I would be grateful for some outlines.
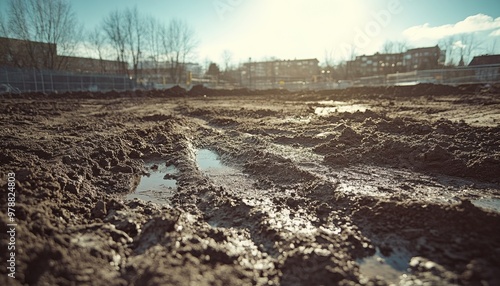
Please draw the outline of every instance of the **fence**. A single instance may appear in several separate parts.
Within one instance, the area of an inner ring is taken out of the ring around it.
[[[293,91],[300,90],[316,90],[339,89],[355,86],[381,86],[404,85],[412,85],[420,83],[429,83],[449,85],[455,85],[477,83],[495,83],[500,82],[500,64],[498,65],[491,65],[472,67],[460,67],[449,69],[427,70],[421,70],[409,72],[366,77],[350,80],[332,80],[312,82],[305,81],[285,82],[272,82],[272,79],[266,80],[255,81],[247,86],[243,85],[237,87],[246,87],[252,89],[285,89]],[[219,88],[227,88],[227,85],[217,85],[211,84],[210,87]]]
[[[244,85],[233,85],[229,83],[220,84],[213,82],[199,82],[205,86],[216,89],[221,88],[228,89],[245,87],[251,89],[286,89],[291,91],[304,90],[316,90],[339,89],[355,86],[373,86],[410,85],[420,83],[429,83],[453,85],[472,83],[493,83],[500,82],[500,64],[474,67],[464,67],[449,69],[415,71],[403,73],[365,77],[354,80],[334,80],[314,82],[302,81],[287,82],[255,81],[248,86]],[[133,80],[124,75],[82,74],[58,71],[30,69],[0,68],[0,87],[6,86],[12,90],[17,90],[21,92],[43,92],[88,91],[131,90],[137,88]],[[167,88],[172,85],[153,86],[159,88]],[[187,89],[192,86],[181,85]]]
[[[87,91],[129,90],[134,88],[134,82],[126,76],[120,75],[87,74],[73,73],[60,71],[28,69],[6,68],[0,68],[0,85],[4,85],[20,92],[46,92]]]

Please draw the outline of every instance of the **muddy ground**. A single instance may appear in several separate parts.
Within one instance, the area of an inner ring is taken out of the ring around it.
[[[1,190],[1,267],[0,285],[402,285],[500,285],[500,95],[468,86],[453,88],[426,85],[416,87],[291,93],[280,90],[255,93],[244,89],[236,92],[195,89],[188,93],[179,88],[162,92],[3,96],[0,100]],[[8,276],[9,219],[7,212],[8,173],[15,173],[15,259],[15,279]],[[159,174],[160,184],[139,190],[138,186]]]

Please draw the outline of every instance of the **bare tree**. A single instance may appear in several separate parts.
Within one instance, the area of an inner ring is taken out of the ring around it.
[[[221,57],[225,68],[225,70],[223,71],[227,72],[230,68],[230,67],[232,60],[232,52],[228,50],[224,50],[222,53]]]
[[[493,55],[493,54],[497,54],[497,39],[496,39],[485,49],[486,53],[486,54]]]
[[[475,38],[474,34],[470,33],[471,34],[461,34],[459,37],[460,45],[457,46],[460,56],[461,61],[463,60],[464,64],[468,64],[472,59],[472,58],[476,52],[477,54],[477,52],[480,47],[482,43]]]
[[[329,68],[334,66],[334,62],[333,53],[332,49],[329,50],[325,49],[324,54],[324,62],[326,67]]]
[[[186,60],[194,53],[194,50],[197,45],[197,41],[195,38],[194,32],[190,26],[184,21],[177,19],[172,19],[165,32],[163,44],[164,50],[170,64],[170,75],[174,83],[179,83],[185,71]]]
[[[382,51],[381,52],[385,54],[388,54],[393,53],[394,47],[394,42],[392,41],[388,41],[384,42],[384,43],[382,47]]]
[[[126,44],[128,40],[123,18],[122,13],[117,10],[112,12],[103,20],[102,27],[106,35],[109,42],[115,51],[116,52],[117,60],[122,63],[122,71],[128,74],[127,61],[127,57]]]
[[[407,51],[408,47],[408,45],[406,41],[387,41],[383,44],[382,49],[382,51],[381,52],[385,54],[396,53],[403,53]]]
[[[0,37],[8,37],[7,26],[5,22],[4,23],[4,19],[6,19],[6,17],[7,16],[3,15],[3,11],[0,11]]]
[[[132,63],[133,76],[135,80],[138,80],[139,74],[139,64],[141,60],[143,51],[142,50],[145,41],[144,39],[144,35],[146,31],[144,21],[140,15],[136,7],[132,9],[128,8],[122,11],[117,10],[110,13],[104,20],[102,25],[110,43],[115,50],[118,60],[123,63],[123,68],[130,75],[127,67],[127,63]]]
[[[440,49],[445,50],[446,64],[448,66],[453,66],[454,64],[454,51],[455,53],[454,46],[456,40],[454,36],[449,36],[440,40],[438,46],[439,44]]]
[[[106,72],[107,68],[104,61],[106,57],[105,52],[105,43],[106,41],[105,36],[100,28],[96,27],[96,28],[88,33],[87,34],[87,39],[86,43],[87,49],[93,52],[90,56],[93,57],[97,55],[98,58],[100,63],[100,68],[101,72]]]
[[[163,52],[162,43],[162,37],[165,33],[165,26],[159,21],[153,17],[149,17],[145,20],[146,30],[146,44],[147,56],[152,62],[154,69],[158,72],[160,62],[162,58],[162,50]]]
[[[73,55],[79,42],[82,38],[83,34],[82,26],[78,22],[76,16],[73,12],[69,1],[65,0],[10,0],[8,8],[8,17],[6,26],[9,36],[23,41],[21,49],[24,58],[17,61],[36,68],[43,68],[58,69],[64,66],[65,57],[58,57],[58,53],[65,55]]]
[[[143,51],[142,50],[144,42],[145,26],[143,18],[139,14],[137,7],[132,8],[134,9],[127,8],[124,13],[127,36],[126,38],[129,52],[131,57],[131,59],[134,75],[134,79],[137,80],[139,76],[139,63],[140,63]]]

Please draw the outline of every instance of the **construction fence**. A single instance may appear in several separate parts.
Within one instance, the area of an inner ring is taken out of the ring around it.
[[[293,91],[300,90],[318,90],[341,89],[359,86],[386,86],[413,85],[421,83],[430,83],[448,85],[473,84],[484,83],[500,83],[500,65],[486,65],[488,66],[466,67],[461,67],[446,69],[424,70],[420,70],[408,72],[357,78],[358,79],[346,80],[327,79],[316,81],[312,81],[308,79],[304,79],[300,81],[282,81],[278,82],[270,79],[261,78],[245,85],[235,87],[243,87],[262,90],[269,89],[285,89]],[[216,88],[231,88],[230,84],[216,84],[211,83],[209,87]]]
[[[80,73],[75,73],[60,71],[48,70],[26,69],[0,67],[0,87],[2,87],[3,91],[19,93],[30,92],[44,92],[48,93],[55,92],[78,91],[91,91],[128,90],[136,88],[133,82],[129,77],[123,75],[96,74]]]
[[[292,91],[307,90],[318,90],[341,89],[356,86],[377,86],[412,85],[420,83],[429,83],[451,85],[482,83],[500,83],[500,64],[474,67],[459,67],[450,69],[428,70],[423,70],[385,75],[367,77],[351,80],[339,80],[331,79],[320,81],[313,81],[308,79],[289,81],[278,81],[268,80],[264,78],[245,84],[224,83],[216,81],[205,80],[198,82],[194,79],[189,85],[179,84],[184,88],[189,89],[197,83],[213,89],[223,89],[246,88],[259,90],[272,89],[284,89]],[[0,68],[0,93],[5,92],[23,93],[28,92],[45,92],[88,91],[133,90],[138,88],[143,89],[153,88],[160,89],[170,88],[176,84],[168,84],[145,86],[138,85],[130,78],[124,75],[76,73],[48,70],[5,68]]]

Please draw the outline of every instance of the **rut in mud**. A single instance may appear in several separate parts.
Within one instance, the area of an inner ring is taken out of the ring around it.
[[[2,135],[2,174],[15,171],[19,196],[15,207],[19,233],[17,283],[33,284],[154,285],[333,285],[370,285],[430,283],[435,284],[499,284],[500,278],[497,269],[500,264],[500,215],[498,208],[500,193],[500,134],[495,111],[500,110],[498,95],[460,95],[415,97],[369,96],[356,99],[345,95],[276,93],[251,96],[217,96],[182,98],[133,97],[129,98],[3,99],[1,106]],[[1,247],[7,248],[6,229],[2,229]],[[7,283],[6,269],[2,267],[2,284]],[[2,212],[3,226],[8,217]],[[8,183],[3,175],[1,186]]]

